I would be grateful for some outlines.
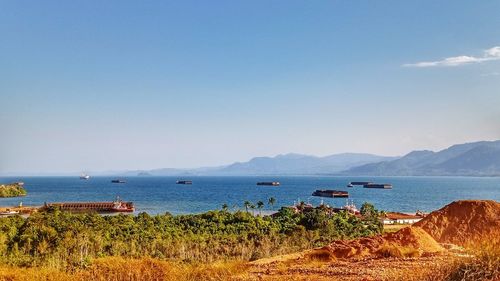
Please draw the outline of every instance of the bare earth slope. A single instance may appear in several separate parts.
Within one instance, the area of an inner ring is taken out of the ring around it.
[[[441,243],[449,243],[462,246],[466,246],[467,244],[485,237],[491,237],[491,235],[500,235],[500,203],[490,200],[465,200],[461,201],[456,201],[446,206],[439,210],[433,212],[415,225],[422,228],[428,233],[437,241]]]
[[[432,237],[419,227],[406,227],[394,233],[390,233],[383,235],[346,241],[344,240],[335,241],[322,249],[330,251],[336,258],[350,258],[359,259],[369,257],[397,256],[403,257],[408,254],[415,256],[420,256],[423,254],[427,254],[441,252],[444,250]]]

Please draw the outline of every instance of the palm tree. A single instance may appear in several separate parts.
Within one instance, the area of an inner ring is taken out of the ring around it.
[[[270,204],[272,209],[273,209],[275,202],[276,204],[276,199],[274,197],[270,197],[268,200],[269,206]]]
[[[300,201],[300,202],[297,208],[301,211],[303,211],[306,205],[307,204],[303,201]]]
[[[250,207],[251,210],[252,208],[252,215],[254,215],[254,209],[257,207],[253,204],[251,204]]]
[[[227,211],[229,207],[228,206],[225,202],[222,206],[222,210],[225,211]]]
[[[245,201],[244,204],[246,211],[247,213],[248,211],[248,210],[251,205],[252,204],[248,201]]]
[[[260,201],[257,202],[257,207],[259,210],[259,215],[261,215],[261,211],[264,206],[264,202]]]

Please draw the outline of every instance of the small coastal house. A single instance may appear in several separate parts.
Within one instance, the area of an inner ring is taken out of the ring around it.
[[[414,215],[396,212],[387,212],[384,217],[381,218],[382,223],[385,224],[412,224],[417,222],[423,219],[423,215],[418,214]]]

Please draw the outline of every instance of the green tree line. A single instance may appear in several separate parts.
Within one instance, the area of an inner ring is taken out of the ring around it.
[[[136,216],[130,215],[103,216],[95,213],[77,214],[62,211],[56,208],[34,214],[27,218],[13,216],[0,219],[0,262],[20,266],[47,266],[57,268],[72,269],[86,267],[93,258],[109,256],[137,257],[150,257],[170,260],[211,262],[217,260],[252,260],[273,255],[287,253],[324,245],[333,240],[373,235],[382,232],[380,221],[374,219],[375,208],[367,208],[366,216],[358,217],[344,211],[333,213],[327,208],[313,208],[299,212],[284,207],[271,216],[256,216],[246,211],[229,212],[226,207],[222,209],[199,214],[173,216],[169,214],[151,216],[146,213],[141,213]]]

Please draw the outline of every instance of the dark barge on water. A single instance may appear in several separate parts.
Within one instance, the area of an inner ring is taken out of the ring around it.
[[[103,213],[128,212],[134,212],[135,208],[133,202],[125,202],[118,199],[112,202],[67,202],[49,203],[45,203],[41,209],[58,208],[65,211],[76,212],[91,212],[93,211]]]
[[[272,182],[257,182],[257,185],[262,186],[279,186],[280,184],[280,182],[274,181]]]
[[[392,189],[392,184],[383,183],[385,184],[368,183],[370,184],[366,184],[362,186],[365,188],[370,188],[387,189]]]
[[[126,181],[121,179],[114,179],[110,181],[113,183],[126,183]]]
[[[347,185],[356,186],[363,186],[368,184],[372,184],[372,182],[362,181],[353,181],[355,182],[351,182]]]
[[[190,180],[178,180],[177,179],[176,184],[184,184],[191,185],[192,183],[192,181]]]
[[[349,197],[349,195],[347,191],[329,190],[317,190],[312,193],[312,196],[328,197],[335,198],[344,198]]]

